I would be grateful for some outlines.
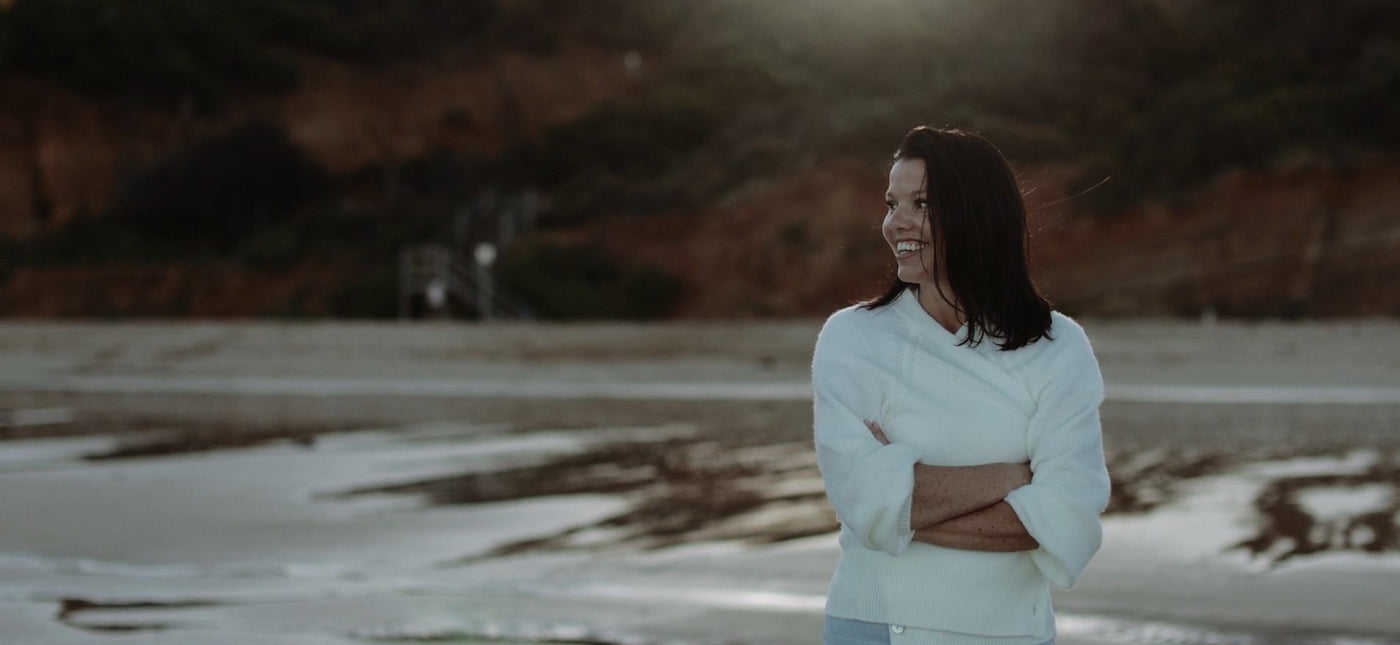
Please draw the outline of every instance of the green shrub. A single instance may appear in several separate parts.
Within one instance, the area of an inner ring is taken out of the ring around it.
[[[551,319],[594,319],[617,318],[645,319],[665,316],[681,296],[682,286],[679,280],[661,268],[649,265],[623,267],[603,248],[591,245],[564,246],[546,241],[511,251],[499,266],[497,277],[502,286],[528,302],[540,317]]]
[[[701,88],[673,85],[659,88],[645,98],[632,103],[608,102],[575,121],[550,129],[539,142],[514,148],[483,170],[484,180],[506,186],[537,186],[552,192],[553,208],[549,224],[576,223],[599,215],[683,208],[694,201],[696,176],[685,171],[698,151],[713,139],[721,122],[721,104],[706,95]],[[723,175],[733,174],[727,167],[718,169]]]
[[[627,317],[641,319],[651,319],[663,317],[670,312],[682,295],[683,285],[677,277],[662,268],[647,263],[636,267],[629,273],[623,288],[625,301],[628,307]]]
[[[250,122],[223,135],[194,144],[130,181],[106,216],[152,240],[225,254],[253,234],[287,223],[299,208],[324,194],[329,185],[326,175],[291,142],[282,127],[264,122]]]
[[[383,266],[366,273],[351,277],[330,296],[331,314],[337,317],[352,318],[386,319],[396,317],[398,312],[398,278],[397,265],[391,262],[385,262]]]
[[[246,266],[264,269],[286,269],[305,259],[305,251],[301,231],[295,226],[285,224],[266,227],[253,233],[239,245],[235,252],[238,259]]]

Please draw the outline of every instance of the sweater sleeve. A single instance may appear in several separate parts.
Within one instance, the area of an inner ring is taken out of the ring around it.
[[[1029,555],[1050,584],[1065,590],[1073,585],[1101,544],[1102,530],[1099,517],[1108,503],[1110,482],[1104,459],[1099,412],[1104,396],[1103,380],[1087,339],[1077,326],[1070,326],[1055,343],[1065,343],[1051,362],[1052,372],[1038,399],[1037,408],[1030,421],[1028,443],[1033,483],[1014,490],[1005,498],[1029,533],[1041,546]]]
[[[819,467],[829,499],[843,525],[854,532],[867,548],[898,556],[907,548],[913,537],[910,518],[914,480],[913,467],[920,457],[919,450],[906,444],[880,444],[865,425],[865,420],[880,421],[882,397],[878,359],[870,353],[860,329],[853,324],[848,311],[838,313],[828,320],[817,340],[812,369],[814,396],[814,434]]]

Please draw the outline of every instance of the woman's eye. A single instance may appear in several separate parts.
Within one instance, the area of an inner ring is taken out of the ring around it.
[[[886,201],[885,204],[887,208],[887,210],[893,211],[896,207],[896,206],[895,202],[891,201]]]
[[[921,211],[926,211],[928,207],[928,202],[925,200],[916,200],[915,203],[916,208]]]

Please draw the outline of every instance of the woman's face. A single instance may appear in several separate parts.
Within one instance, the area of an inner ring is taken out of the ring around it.
[[[922,159],[898,159],[891,168],[888,189],[885,197],[887,210],[882,227],[883,235],[897,259],[897,274],[899,279],[908,283],[933,284],[934,250],[925,182],[926,164]]]

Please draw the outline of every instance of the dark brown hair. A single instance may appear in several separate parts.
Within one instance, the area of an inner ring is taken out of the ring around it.
[[[920,126],[908,132],[894,155],[894,160],[919,159],[926,163],[925,181],[935,259],[931,272],[937,286],[944,277],[952,294],[938,293],[967,319],[967,335],[961,343],[976,346],[988,335],[997,338],[1000,350],[1009,351],[1049,337],[1051,304],[1035,288],[1029,273],[1029,237],[1024,203],[1014,175],[1000,151],[983,137],[959,130]],[[862,304],[867,310],[888,305],[904,291],[915,286],[894,276],[879,297]]]

